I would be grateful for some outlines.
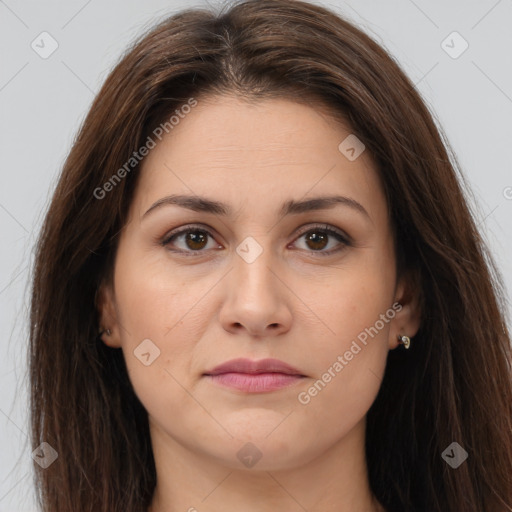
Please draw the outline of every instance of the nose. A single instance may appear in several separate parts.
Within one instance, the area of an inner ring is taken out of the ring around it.
[[[250,336],[261,337],[276,336],[285,333],[290,329],[292,317],[290,301],[293,295],[285,282],[284,275],[279,275],[279,270],[273,261],[270,249],[263,251],[253,262],[248,262],[237,254],[234,255],[233,269],[228,275],[226,296],[220,311],[220,322],[225,330],[232,333],[240,333],[245,330]]]

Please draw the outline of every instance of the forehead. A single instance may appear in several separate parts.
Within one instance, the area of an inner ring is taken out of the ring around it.
[[[305,198],[309,195],[341,194],[355,196],[368,204],[368,209],[376,208],[384,199],[373,160],[365,149],[355,160],[347,158],[346,147],[355,144],[350,126],[335,120],[320,109],[287,99],[272,99],[249,103],[233,96],[217,96],[198,100],[198,104],[187,114],[180,117],[179,121],[146,156],[143,162],[135,199],[141,216],[150,203],[169,193],[195,194],[205,196],[214,196],[238,209],[248,205],[273,208],[290,198]]]

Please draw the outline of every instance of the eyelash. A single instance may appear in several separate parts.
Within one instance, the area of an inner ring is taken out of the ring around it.
[[[332,249],[328,251],[318,250],[316,251],[312,250],[308,251],[319,256],[329,256],[342,250],[346,247],[352,245],[348,237],[341,232],[325,224],[317,224],[319,225],[314,225],[302,231],[298,234],[297,239],[306,234],[317,231],[321,232],[333,237],[337,240],[342,243],[342,247]],[[209,231],[200,225],[190,225],[182,229],[168,233],[160,243],[162,246],[166,247],[171,241],[179,236],[192,232],[199,232],[206,233],[208,237],[214,238]],[[198,256],[205,252],[204,248],[196,251],[190,250],[179,250],[169,249],[170,251],[183,254],[193,257]]]

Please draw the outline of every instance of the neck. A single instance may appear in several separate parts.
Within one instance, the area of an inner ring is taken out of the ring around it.
[[[151,422],[153,450],[157,472],[157,484],[152,503],[147,512],[212,512],[216,511],[231,512],[242,510],[246,512],[272,512],[276,510],[321,512],[386,512],[372,495],[369,485],[364,448],[365,419],[352,430],[324,453],[310,460],[305,456],[301,456],[307,463],[287,468],[257,469],[259,462],[254,468],[241,470],[210,458],[207,454],[196,452],[179,444]],[[240,448],[234,447],[235,452]]]

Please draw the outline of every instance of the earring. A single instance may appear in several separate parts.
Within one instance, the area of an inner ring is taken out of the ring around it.
[[[411,343],[411,339],[407,336],[398,335],[397,337],[399,343],[404,345],[405,349],[409,349]]]
[[[101,331],[99,335],[100,336],[101,336],[105,333],[106,333],[108,337],[109,336],[111,335],[111,331],[110,329],[106,329],[106,330]]]

